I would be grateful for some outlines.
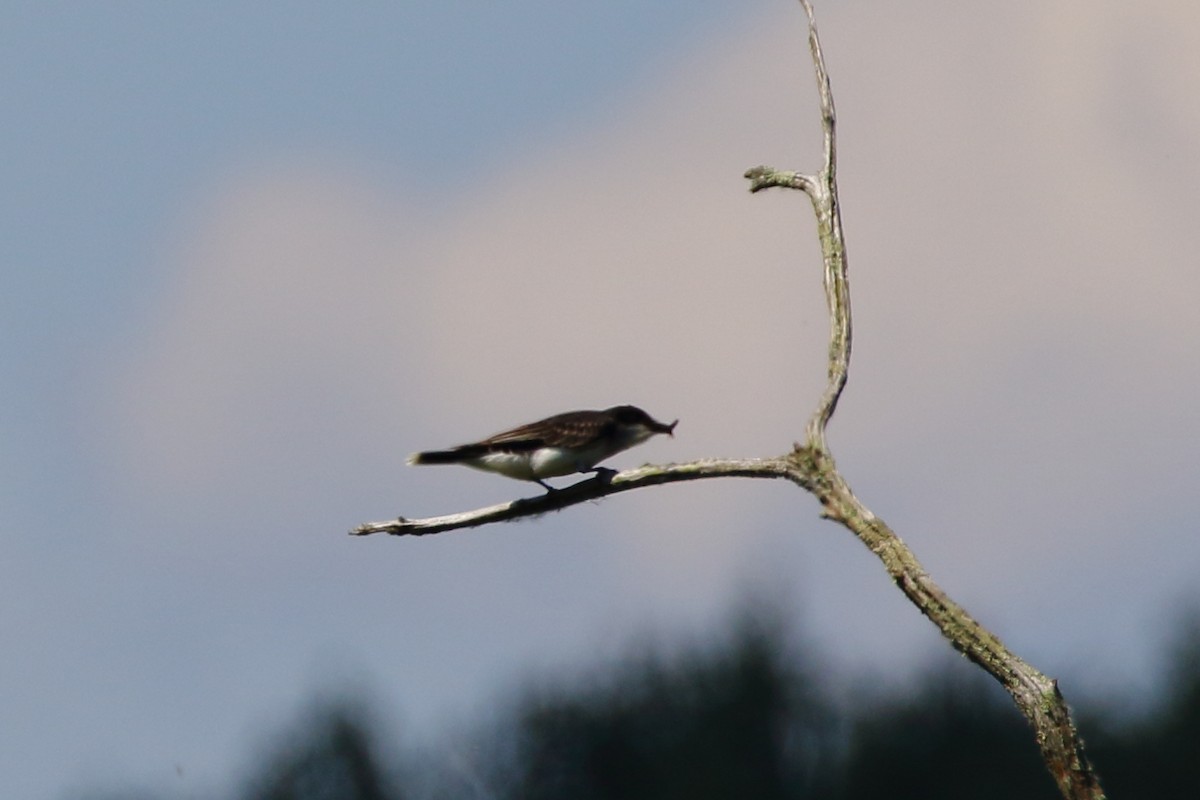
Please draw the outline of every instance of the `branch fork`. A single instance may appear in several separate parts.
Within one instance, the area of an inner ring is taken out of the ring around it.
[[[758,166],[746,171],[751,193],[777,187],[803,191],[813,203],[824,266],[824,285],[830,316],[830,332],[827,386],[805,429],[805,440],[783,456],[757,459],[705,459],[682,464],[650,465],[615,473],[607,472],[541,496],[524,498],[472,511],[422,519],[398,519],[362,524],[349,533],[358,536],[373,534],[422,535],[533,516],[645,486],[713,477],[786,478],[814,495],[821,503],[823,516],[846,527],[881,560],[890,577],[910,601],[933,622],[956,649],[991,674],[1007,691],[1034,729],[1043,760],[1065,799],[1072,800],[1100,800],[1105,797],[1057,683],[1008,650],[999,638],[978,623],[933,581],[907,545],[854,495],[828,449],[825,432],[847,381],[852,339],[850,301],[845,247],[836,182],[836,117],[830,85],[809,0],[799,0],[808,17],[808,39],[818,85],[825,153],[821,171],[815,175]]]

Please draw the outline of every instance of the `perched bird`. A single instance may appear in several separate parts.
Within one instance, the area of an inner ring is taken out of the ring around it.
[[[408,463],[414,465],[441,464],[460,464],[522,480],[536,481],[548,490],[554,490],[544,479],[580,472],[601,472],[604,468],[595,467],[599,462],[645,441],[657,433],[672,435],[678,419],[668,425],[655,420],[641,409],[630,405],[622,405],[602,410],[586,410],[567,412],[497,434],[481,441],[447,450],[419,452],[409,457]]]

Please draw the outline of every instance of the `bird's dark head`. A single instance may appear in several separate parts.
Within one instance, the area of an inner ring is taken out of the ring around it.
[[[659,422],[653,418],[645,411],[635,406],[629,405],[614,406],[607,410],[616,423],[624,427],[640,427],[646,429],[650,434],[663,433],[673,437],[673,431],[678,423],[678,419],[669,424]]]

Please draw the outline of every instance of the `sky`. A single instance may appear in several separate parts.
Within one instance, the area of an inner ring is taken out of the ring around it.
[[[947,648],[864,548],[790,484],[740,480],[656,487],[518,523],[414,539],[346,536],[361,521],[462,511],[541,490],[464,469],[405,467],[408,452],[457,444],[559,411],[632,402],[680,426],[610,464],[780,454],[798,437],[823,385],[827,329],[812,212],[800,193],[748,194],[742,172],[757,163],[815,171],[821,146],[801,12],[792,2],[530,2],[502,4],[130,4],[7,3],[0,15],[2,325],[0,636],[0,771],[12,796],[43,800],[125,785],[204,795],[248,768],[254,747],[315,694],[356,687],[379,699],[405,742],[428,741],[478,716],[528,676],[565,674],[618,658],[631,641],[710,636],[747,593],[784,605],[840,673],[898,682]],[[816,7],[840,119],[840,180],[856,322],[849,386],[828,437],[854,491],[913,547],[933,577],[1018,653],[1060,679],[1068,698],[1152,691],[1176,609],[1196,601],[1200,379],[1200,226],[1200,7],[1170,0],[985,4],[843,0]]]

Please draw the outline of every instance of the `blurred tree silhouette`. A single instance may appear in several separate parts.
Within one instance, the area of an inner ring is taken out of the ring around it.
[[[1014,710],[1006,694],[986,676],[950,663],[930,674],[920,686],[901,697],[865,703],[852,712],[856,716],[844,765],[839,796],[847,799],[887,797],[891,800],[1041,800],[1054,800],[1061,796],[1030,739],[1028,725]]]
[[[268,759],[262,774],[252,779],[242,796],[246,800],[399,800],[402,796],[393,786],[388,771],[382,768],[376,755],[376,741],[363,706],[347,701],[317,705]]]
[[[526,692],[481,747],[434,749],[423,755],[420,771],[409,770],[402,794],[394,757],[388,756],[362,702],[324,702],[313,707],[269,751],[239,800],[400,800],[405,797],[555,800],[774,798],[970,800],[1048,800],[1060,796],[1043,767],[1023,721],[997,686],[962,662],[946,662],[917,686],[880,693],[857,693],[835,714],[828,682],[821,680],[810,652],[790,645],[779,613],[744,613],[723,642],[667,656],[651,651],[595,677]],[[1138,719],[1109,711],[1086,714],[1081,725],[1098,769],[1114,797],[1192,800],[1200,795],[1194,770],[1200,758],[1200,612],[1181,620],[1159,701]],[[151,797],[145,791],[89,794],[91,798]],[[469,752],[470,764],[444,762]]]
[[[743,616],[730,641],[717,648],[688,653],[669,660],[654,656],[624,667],[603,687],[539,692],[525,701],[517,716],[516,775],[497,794],[512,798],[575,798],[579,800],[673,798],[800,798],[816,796],[823,765],[830,759],[830,712],[798,653],[787,653],[778,618]]]
[[[1192,608],[1178,615],[1174,639],[1169,651],[1168,668],[1164,689],[1155,706],[1141,719],[1131,720],[1111,716],[1095,718],[1093,725],[1100,733],[1089,738],[1094,741],[1094,758],[1106,785],[1115,797],[1154,798],[1158,800],[1194,800],[1200,796],[1200,778],[1196,775],[1200,760],[1200,609]]]

